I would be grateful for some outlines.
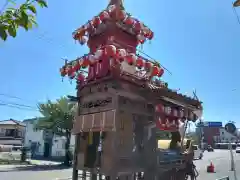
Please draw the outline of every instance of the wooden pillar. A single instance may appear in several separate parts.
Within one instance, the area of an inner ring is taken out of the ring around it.
[[[76,134],[75,137],[75,145],[74,149],[73,164],[72,179],[73,180],[78,180],[78,175],[77,162],[78,158],[77,156],[79,151],[80,143],[80,134]]]

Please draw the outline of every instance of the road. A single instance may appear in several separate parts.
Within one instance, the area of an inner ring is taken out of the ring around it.
[[[222,177],[227,176],[231,177],[230,178],[230,180],[235,180],[234,178],[234,174],[231,170],[230,172],[231,167],[230,162],[230,155],[229,151],[225,150],[215,150],[215,152],[204,152],[204,156],[202,160],[196,160],[195,163],[199,172],[199,176],[198,179],[201,180],[215,180]],[[240,180],[240,154],[238,154],[234,153],[235,164],[237,172],[237,177],[239,177],[239,179],[237,180]],[[207,165],[211,164],[209,163],[212,162],[215,167],[215,173],[207,173],[206,170]]]
[[[201,180],[215,180],[224,176],[229,176],[230,180],[234,180],[233,176],[233,172],[230,172],[230,156],[229,151],[225,150],[215,150],[215,152],[205,152],[202,160],[196,160],[195,163],[200,174],[198,178],[196,179]],[[67,169],[60,168],[59,166],[53,165],[51,166],[47,166],[44,168],[35,168],[31,167],[17,168],[7,168],[7,169],[2,166],[0,166],[0,180],[24,180],[28,179],[37,180],[54,180],[67,178],[71,176],[72,169],[71,168]],[[239,179],[240,180],[240,154],[234,154],[235,159],[236,163],[236,168],[238,172],[237,177],[238,175]],[[211,163],[211,160],[215,167],[215,173],[207,173],[206,170],[206,166]]]

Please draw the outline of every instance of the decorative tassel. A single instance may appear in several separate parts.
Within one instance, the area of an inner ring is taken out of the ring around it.
[[[88,139],[88,144],[91,145],[93,144],[93,132],[89,132]]]

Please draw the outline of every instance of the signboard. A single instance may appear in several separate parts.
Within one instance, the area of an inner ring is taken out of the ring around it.
[[[208,127],[222,127],[222,122],[208,122]]]
[[[222,122],[209,122],[205,121],[197,125],[199,127],[222,127]]]

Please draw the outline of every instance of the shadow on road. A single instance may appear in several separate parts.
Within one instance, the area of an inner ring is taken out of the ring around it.
[[[9,172],[30,171],[45,171],[58,170],[62,170],[69,169],[72,167],[68,167],[64,165],[60,164],[61,165],[57,164],[59,165],[40,165],[24,166],[18,166],[14,167],[6,168],[2,170],[0,168],[0,172]]]

